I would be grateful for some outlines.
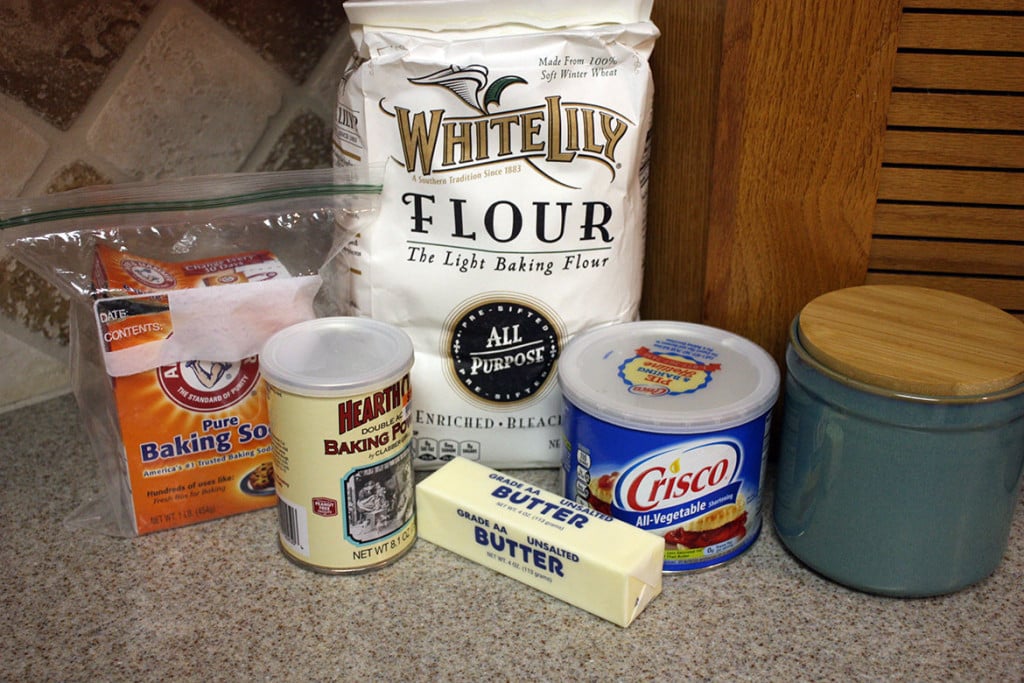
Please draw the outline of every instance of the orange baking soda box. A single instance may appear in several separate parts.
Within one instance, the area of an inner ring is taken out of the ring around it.
[[[266,403],[256,355],[232,362],[198,359],[165,364],[130,374],[120,375],[107,364],[113,387],[137,532],[144,534],[276,505],[271,448]],[[174,331],[168,293],[179,290],[215,287],[288,278],[290,274],[271,252],[259,251],[181,263],[160,262],[99,245],[92,275],[97,297],[95,308],[102,342],[107,355],[122,358],[149,354],[151,349],[172,340]]]

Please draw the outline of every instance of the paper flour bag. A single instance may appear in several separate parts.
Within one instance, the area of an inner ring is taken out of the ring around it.
[[[555,466],[560,462],[562,405],[555,375],[560,350],[574,334],[596,325],[636,318],[641,290],[652,85],[648,59],[659,32],[649,20],[651,0],[554,3],[549,0],[491,1],[386,0],[345,2],[358,55],[340,86],[335,138],[335,165],[387,162],[379,217],[346,251],[353,278],[353,307],[357,314],[396,324],[410,334],[415,345],[413,426],[417,469],[429,469],[459,455],[495,467]]]

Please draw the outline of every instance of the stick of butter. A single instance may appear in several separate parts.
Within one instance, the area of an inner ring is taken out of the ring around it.
[[[662,589],[664,542],[663,538],[463,458],[455,458],[415,486],[419,537],[431,542],[617,624],[627,627]]]

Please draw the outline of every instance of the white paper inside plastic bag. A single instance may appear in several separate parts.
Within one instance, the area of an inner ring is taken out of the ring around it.
[[[198,359],[231,362],[256,355],[269,337],[280,329],[314,317],[313,300],[322,283],[318,274],[217,287],[204,287],[169,291],[165,295],[169,308],[173,333],[167,338],[115,351],[105,351],[104,358],[108,374],[115,377],[131,375],[174,363]],[[113,301],[153,298],[153,293],[134,297],[115,297]],[[110,299],[97,302],[96,309],[109,306]],[[104,326],[97,321],[102,336]]]

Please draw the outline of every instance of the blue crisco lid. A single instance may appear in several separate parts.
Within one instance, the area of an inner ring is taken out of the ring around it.
[[[260,354],[260,369],[267,381],[279,389],[300,395],[317,396],[331,396],[355,393],[366,388],[398,379],[410,369],[413,363],[413,345],[407,334],[396,326],[366,318],[346,317],[329,317],[305,321],[280,330],[268,339]]]
[[[622,427],[661,433],[698,433],[730,428],[760,417],[775,404],[779,388],[780,376],[777,364],[766,351],[746,338],[721,329],[697,324],[668,321],[644,321],[601,326],[581,333],[569,342],[559,360],[558,376],[563,396],[578,408],[597,418]]]

